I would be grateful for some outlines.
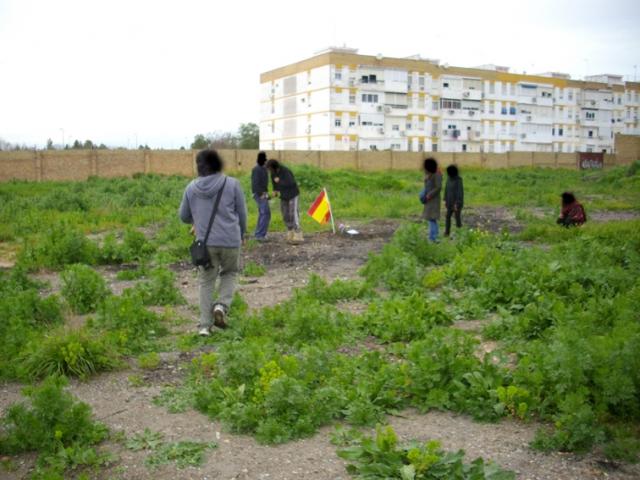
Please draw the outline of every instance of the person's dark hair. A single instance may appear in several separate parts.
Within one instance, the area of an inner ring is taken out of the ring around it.
[[[565,192],[561,194],[562,200],[562,204],[564,205],[568,205],[576,201],[575,195],[573,193],[569,192]]]
[[[197,171],[199,176],[206,176],[218,173],[223,169],[223,162],[217,151],[210,149],[206,149],[201,151],[197,154],[196,161]]]
[[[267,161],[266,165],[268,169],[275,172],[276,171],[280,168],[280,165],[278,161],[274,159],[271,159]]]
[[[452,178],[457,178],[459,174],[459,173],[458,169],[456,165],[449,165],[446,170],[449,177]]]
[[[429,173],[436,173],[438,166],[437,161],[433,158],[430,157],[424,160],[424,164],[423,166],[425,171]]]
[[[260,166],[264,166],[267,161],[267,158],[266,153],[261,151],[261,152],[258,153],[257,158],[257,164]]]

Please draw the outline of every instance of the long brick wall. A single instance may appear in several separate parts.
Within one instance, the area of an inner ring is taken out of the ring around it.
[[[150,173],[191,176],[195,175],[195,156],[198,151],[182,150],[79,150],[47,151],[18,151],[0,152],[0,182],[14,179],[34,181],[63,180],[84,180],[91,176],[108,177],[130,176],[137,173]],[[428,153],[379,151],[350,151],[346,152],[328,151],[272,151],[267,153],[269,158],[275,158],[286,164],[298,165],[303,164],[313,165],[325,169],[351,169],[363,171],[404,170],[418,169]],[[512,152],[502,154],[486,153],[442,153],[433,154],[444,166],[453,163],[464,167],[497,168],[524,167],[577,168],[577,154],[562,153]],[[628,164],[640,158],[640,136],[616,136],[617,155],[605,155],[605,166]],[[220,150],[228,171],[249,171],[255,164],[257,150]]]

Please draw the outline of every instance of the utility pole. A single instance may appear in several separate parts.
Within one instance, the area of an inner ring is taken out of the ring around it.
[[[58,129],[62,132],[62,142],[61,149],[63,150],[65,146],[65,133],[64,128],[62,128]]]

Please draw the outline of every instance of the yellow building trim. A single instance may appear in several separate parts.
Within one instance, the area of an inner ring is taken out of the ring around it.
[[[435,65],[425,60],[419,60],[389,57],[384,57],[380,59],[375,56],[338,52],[327,52],[298,62],[262,73],[260,77],[261,83],[266,83],[275,79],[279,79],[316,68],[332,65],[338,65],[349,64],[351,69],[355,70],[358,65],[388,68],[401,68],[411,72],[418,72],[422,75],[430,74],[434,80],[444,75],[453,75],[477,78],[484,80],[511,83],[525,82],[546,84],[561,88],[571,87],[585,89],[602,89],[618,91],[631,90],[640,92],[640,82],[626,82],[625,87],[617,85],[610,86],[605,83],[547,77],[536,75],[500,72],[475,68]]]
[[[357,141],[358,135],[349,135],[350,142],[351,141]]]
[[[340,141],[342,141],[343,136],[341,135],[335,135],[335,140]]]
[[[338,93],[342,93],[342,89],[343,91],[342,87],[335,87],[335,92]]]

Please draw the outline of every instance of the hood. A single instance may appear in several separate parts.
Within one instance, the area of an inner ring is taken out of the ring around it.
[[[211,198],[218,193],[218,191],[221,187],[225,176],[220,173],[215,174],[202,177],[199,177],[193,181],[193,191],[196,196],[202,198]]]

